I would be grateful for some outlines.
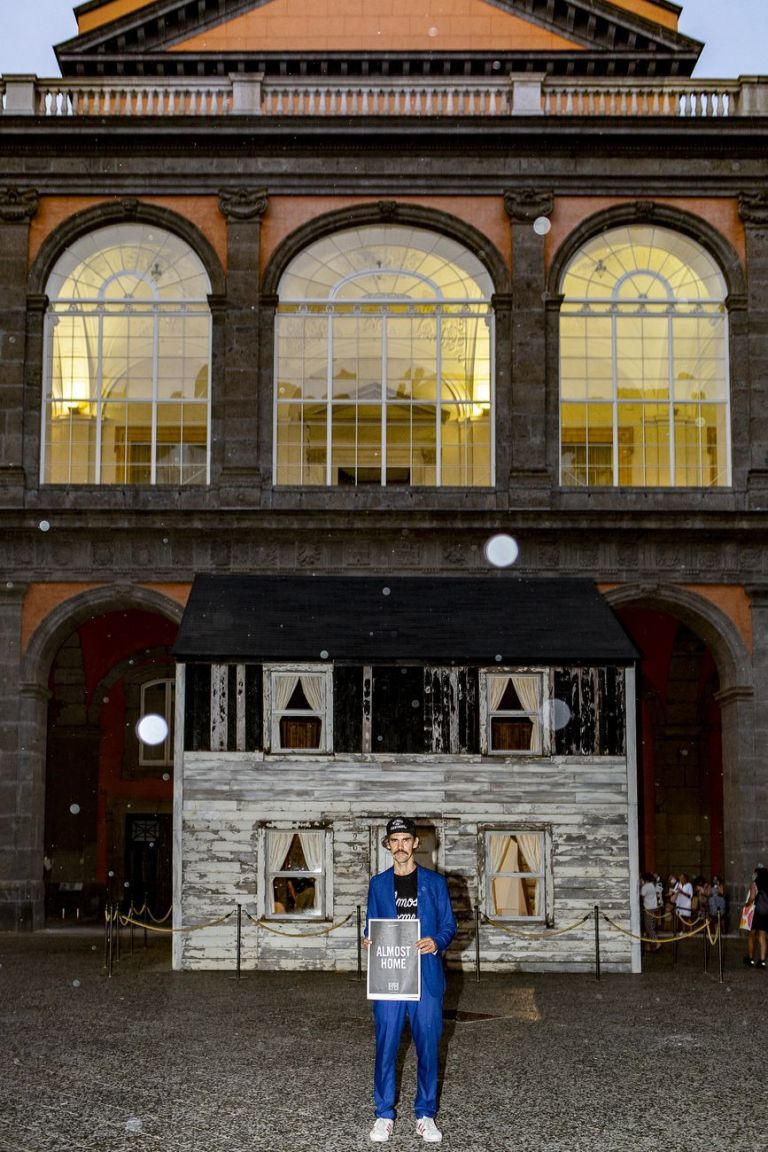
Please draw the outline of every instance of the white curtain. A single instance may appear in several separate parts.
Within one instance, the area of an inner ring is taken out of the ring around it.
[[[491,675],[488,679],[489,709],[491,713],[497,711],[506,690],[510,678],[509,676]]]
[[[520,848],[528,866],[528,871],[534,874],[540,874],[542,870],[542,864],[541,851],[542,839],[540,835],[532,833],[530,834],[519,834],[517,838]],[[537,880],[535,887],[536,896],[533,915],[540,915],[543,880]]]
[[[273,712],[284,712],[299,681],[299,676],[290,674],[274,674],[272,680],[272,686],[273,698],[272,702]]]
[[[283,831],[269,830],[267,835],[268,849],[268,870],[270,875],[281,871],[292,842],[294,831]]]
[[[321,831],[303,831],[298,833],[308,871],[322,873],[323,866],[325,833]]]
[[[303,674],[300,679],[304,693],[311,709],[320,719],[321,723],[319,747],[324,748],[325,742],[325,695],[326,679],[324,674]]]
[[[523,675],[511,676],[514,687],[522,706],[523,710],[530,714],[533,725],[530,750],[535,753],[541,753],[541,721],[539,691],[540,680],[538,676]]]

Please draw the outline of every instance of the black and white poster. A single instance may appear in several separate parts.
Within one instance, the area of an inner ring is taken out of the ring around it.
[[[374,919],[369,922],[369,935],[367,993],[368,999],[381,1000],[418,1000],[420,996],[420,954],[415,946],[421,933],[419,920],[394,919]]]

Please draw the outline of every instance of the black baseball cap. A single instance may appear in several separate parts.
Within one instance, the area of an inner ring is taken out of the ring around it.
[[[394,833],[403,833],[416,836],[416,824],[412,819],[400,816],[391,818],[387,823],[386,828],[386,834],[382,842],[386,846],[389,836]]]

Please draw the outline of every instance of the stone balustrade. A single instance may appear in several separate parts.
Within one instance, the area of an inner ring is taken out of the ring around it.
[[[256,74],[207,79],[150,78],[89,80],[45,79],[23,75],[0,76],[0,115],[57,118],[155,117],[257,115],[276,117],[494,117],[542,115],[550,117],[670,117],[700,119],[768,115],[768,77],[749,77],[720,81],[557,79],[535,76],[439,79],[428,77],[312,78],[270,77]]]

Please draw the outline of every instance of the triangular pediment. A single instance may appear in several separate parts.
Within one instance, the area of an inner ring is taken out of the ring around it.
[[[475,71],[484,57],[499,57],[507,70],[590,74],[689,75],[702,46],[676,31],[680,8],[668,0],[288,0],[90,0],[76,9],[80,35],[56,48],[64,74],[220,72],[257,69],[279,59],[302,61],[303,70],[313,71],[312,62],[324,57],[366,59],[374,72],[385,61],[421,60],[428,71],[432,62],[463,59]]]

